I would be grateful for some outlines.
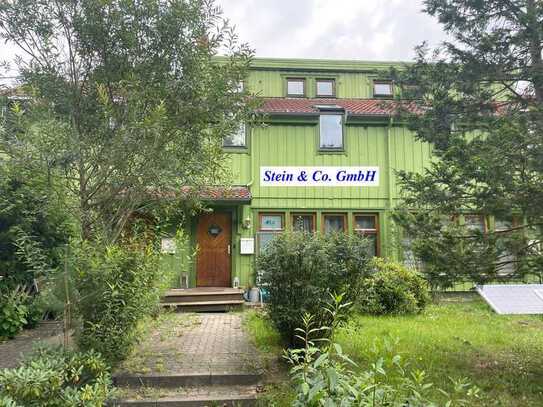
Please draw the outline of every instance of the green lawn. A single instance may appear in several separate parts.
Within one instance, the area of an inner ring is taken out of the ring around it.
[[[450,388],[449,377],[458,378],[466,377],[474,384],[481,388],[483,396],[479,406],[543,406],[543,318],[536,316],[501,316],[494,313],[487,305],[477,298],[442,301],[438,304],[429,306],[423,314],[414,316],[378,317],[355,315],[338,334],[337,339],[345,351],[363,368],[368,361],[373,360],[370,349],[375,342],[382,342],[383,338],[393,338],[394,352],[409,360],[413,367],[426,370],[430,382],[439,387]],[[247,324],[257,343],[269,350],[278,348],[278,337],[267,321],[253,314]]]

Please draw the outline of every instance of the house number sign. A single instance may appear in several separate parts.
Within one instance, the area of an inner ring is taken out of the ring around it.
[[[303,187],[315,186],[326,187],[339,187],[343,186],[356,187],[374,187],[379,186],[379,167],[343,167],[336,166],[332,167],[260,167],[260,185],[267,187],[286,187],[290,186]]]

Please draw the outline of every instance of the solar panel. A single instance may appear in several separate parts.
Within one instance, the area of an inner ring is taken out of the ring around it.
[[[477,291],[496,313],[501,314],[543,314],[543,284],[528,284],[508,285],[505,284],[501,285],[485,285],[477,286]]]

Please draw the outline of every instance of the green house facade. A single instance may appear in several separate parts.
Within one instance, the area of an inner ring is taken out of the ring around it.
[[[405,261],[407,255],[398,244],[401,240],[389,216],[400,198],[395,170],[421,171],[431,158],[431,146],[421,142],[402,124],[395,122],[392,102],[394,87],[387,77],[391,63],[351,61],[275,59],[255,59],[244,87],[262,100],[258,112],[263,119],[263,124],[242,126],[239,133],[225,139],[225,149],[231,170],[232,184],[227,187],[205,189],[202,194],[210,210],[192,218],[186,228],[191,244],[182,254],[164,260],[181,273],[178,285],[191,287],[208,286],[238,286],[245,288],[255,285],[255,260],[257,255],[276,234],[295,229],[326,232],[341,231],[365,235],[373,241],[374,255]],[[197,251],[194,257],[184,255]]]

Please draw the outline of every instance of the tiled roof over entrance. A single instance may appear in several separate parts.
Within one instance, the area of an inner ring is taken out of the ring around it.
[[[242,186],[222,187],[224,186],[209,186],[196,189],[189,186],[181,187],[181,196],[188,197],[192,195],[206,201],[220,201],[243,202],[250,202],[252,198],[249,188]]]
[[[324,99],[320,98],[316,99],[296,98],[263,98],[263,103],[257,112],[271,114],[299,114],[318,113],[321,106],[335,106],[345,110],[348,114],[364,116],[376,116],[381,117],[395,115],[399,103],[392,100],[372,99]],[[411,109],[415,109],[414,103]]]

